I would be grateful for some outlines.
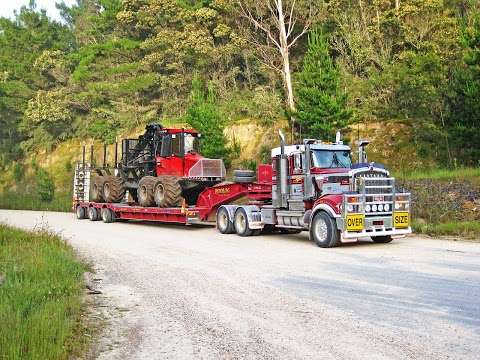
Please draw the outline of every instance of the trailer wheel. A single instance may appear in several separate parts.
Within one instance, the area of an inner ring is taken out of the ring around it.
[[[77,206],[75,210],[76,216],[77,219],[79,220],[86,219],[87,217],[86,209],[83,207],[79,205],[80,206]]]
[[[138,201],[140,205],[146,207],[150,207],[155,205],[153,190],[154,185],[157,180],[157,177],[148,176],[144,176],[139,182],[137,193]]]
[[[217,212],[216,218],[216,222],[217,228],[221,234],[231,234],[235,232],[234,225],[230,219],[227,209],[223,207],[220,207]]]
[[[325,248],[329,248],[334,247],[338,245],[340,241],[339,231],[338,230],[334,219],[324,211],[318,211],[315,215],[312,221],[310,229],[310,238],[320,247]]]
[[[93,207],[89,207],[88,210],[88,217],[90,221],[96,221],[100,220],[100,215],[98,209],[97,209]]]
[[[111,203],[116,203],[121,202],[125,195],[126,189],[123,179],[117,176],[107,176],[104,181],[103,188],[103,196],[106,202]]]
[[[389,243],[394,239],[389,235],[385,235],[387,236],[379,236],[371,237],[374,242],[377,243]]]
[[[105,179],[105,177],[101,176],[97,176],[93,181],[90,194],[91,201],[96,202],[102,202],[104,201],[103,192],[103,187]]]
[[[102,208],[101,211],[101,216],[104,223],[111,223],[115,221],[115,213],[110,209],[106,208]]]
[[[248,219],[245,209],[241,208],[239,208],[235,213],[234,220],[234,224],[235,230],[238,235],[243,237],[250,236],[253,234],[253,230],[249,228]]]
[[[157,178],[153,188],[154,196],[154,200],[157,206],[163,208],[180,206],[182,199],[182,189],[180,185],[178,177],[170,176],[163,176]]]

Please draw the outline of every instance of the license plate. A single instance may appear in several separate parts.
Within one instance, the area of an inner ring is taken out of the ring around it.
[[[395,212],[394,215],[394,227],[397,228],[407,228],[409,225],[409,213],[407,212]]]
[[[347,215],[346,224],[347,231],[360,231],[364,229],[364,220],[365,218],[363,214],[349,214],[351,215]]]

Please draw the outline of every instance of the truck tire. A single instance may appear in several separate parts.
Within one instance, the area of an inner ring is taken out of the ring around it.
[[[146,207],[150,207],[155,205],[153,189],[156,181],[157,181],[157,177],[148,176],[144,176],[139,182],[137,193],[138,201],[140,205]]]
[[[183,199],[181,195],[182,193],[182,189],[180,185],[178,177],[170,176],[163,176],[157,178],[154,185],[153,190],[154,196],[154,200],[157,206],[161,208],[174,207],[180,206]]]
[[[255,177],[255,171],[251,170],[234,170],[234,177]]]
[[[235,213],[234,220],[234,226],[235,230],[238,235],[243,237],[250,236],[253,234],[253,230],[249,228],[248,218],[245,209],[239,207]]]
[[[377,243],[381,243],[386,244],[384,243],[389,243],[394,239],[389,235],[385,235],[387,236],[379,236],[371,237],[374,242]]]
[[[96,221],[100,220],[100,217],[99,210],[94,207],[89,207],[87,213],[88,211],[88,217],[90,221]]]
[[[102,208],[101,211],[101,217],[104,223],[110,223],[114,222],[116,217],[114,212],[110,209],[106,208]]]
[[[221,234],[231,234],[235,232],[234,225],[230,219],[227,209],[223,207],[220,207],[217,212],[216,217],[216,222],[217,228]]]
[[[318,211],[315,215],[311,223],[310,232],[310,238],[320,247],[325,248],[329,248],[337,246],[340,242],[340,235],[338,230],[334,219],[330,215],[323,211]]]
[[[102,202],[104,201],[103,192],[103,187],[105,179],[106,178],[102,176],[98,176],[94,178],[91,188],[90,195],[90,200],[93,202]]]
[[[103,188],[103,196],[105,201],[109,203],[118,203],[122,201],[125,195],[126,189],[123,179],[117,176],[106,176],[104,181]]]
[[[79,220],[86,219],[87,217],[87,213],[85,207],[79,206],[77,206],[75,210],[76,218]]]
[[[234,182],[237,183],[253,183],[255,181],[255,177],[234,177]]]

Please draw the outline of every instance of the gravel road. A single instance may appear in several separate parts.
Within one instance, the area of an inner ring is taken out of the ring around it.
[[[480,243],[410,237],[384,245],[365,242],[333,249],[320,249],[309,242],[307,234],[283,236],[268,235],[246,238],[220,234],[210,227],[191,227],[138,223],[105,223],[75,220],[72,214],[0,210],[0,221],[24,228],[46,225],[61,233],[81,254],[92,262],[102,280],[99,285],[108,308],[109,323],[100,342],[96,357],[105,359],[480,359]]]

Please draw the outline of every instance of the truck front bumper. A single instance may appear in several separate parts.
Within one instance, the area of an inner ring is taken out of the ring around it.
[[[403,237],[408,234],[412,233],[412,229],[410,227],[403,229],[387,229],[383,227],[379,228],[375,228],[365,229],[359,232],[355,232],[343,231],[341,233],[341,242],[354,242],[363,239],[371,237],[384,236],[390,236],[393,238],[399,238]]]

